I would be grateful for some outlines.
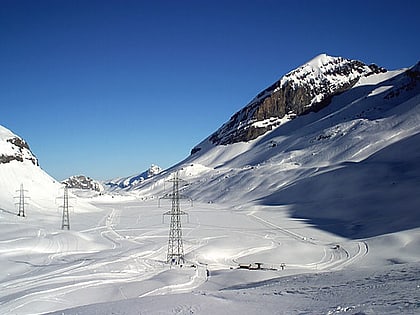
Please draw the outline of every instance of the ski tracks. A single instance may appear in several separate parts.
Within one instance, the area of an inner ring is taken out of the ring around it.
[[[323,256],[319,261],[306,264],[288,264],[292,267],[305,268],[327,271],[334,270],[339,270],[344,268],[361,260],[365,256],[369,253],[368,244],[364,241],[350,241],[344,242],[344,245],[333,245],[319,242],[306,237],[306,236],[291,231],[285,228],[264,219],[252,213],[248,216],[250,216],[258,220],[267,226],[274,228],[283,234],[292,238],[300,242],[307,243],[320,247],[323,252]]]

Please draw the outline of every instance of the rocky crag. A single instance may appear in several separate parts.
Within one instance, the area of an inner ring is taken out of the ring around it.
[[[69,188],[82,189],[91,190],[99,192],[103,190],[103,188],[101,184],[97,181],[91,178],[84,175],[79,175],[75,176],[72,176],[62,182],[64,184]]]
[[[313,111],[317,111],[328,105],[333,97],[353,87],[361,77],[366,77],[377,73],[386,72],[387,70],[376,65],[368,65],[356,60],[351,60],[340,57],[333,57],[322,54],[287,74],[259,94],[247,105],[231,117],[222,127],[209,137],[210,142],[216,145],[224,145],[253,140],[283,123],[298,116]],[[197,147],[192,150],[193,154],[201,149]]]
[[[31,151],[28,144],[21,138],[14,134],[9,130],[1,126],[0,127],[0,164],[10,163],[11,161],[15,161],[22,162],[26,160],[30,161],[34,166],[39,166],[37,158],[35,156]]]

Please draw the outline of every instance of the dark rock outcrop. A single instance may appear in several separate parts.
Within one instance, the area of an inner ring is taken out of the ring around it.
[[[83,175],[78,175],[76,176],[72,176],[61,183],[65,184],[69,188],[84,189],[96,191],[100,192],[103,189],[100,183],[95,180],[92,179]]]
[[[12,154],[0,154],[0,164],[4,163],[8,163],[12,161],[24,162],[22,161],[27,160],[28,160],[32,162],[35,166],[39,166],[37,158],[34,156],[30,149],[28,144],[22,139],[16,136],[5,140],[12,145],[12,146],[14,153]]]

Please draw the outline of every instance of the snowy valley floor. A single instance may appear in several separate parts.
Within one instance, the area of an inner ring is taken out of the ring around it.
[[[0,314],[37,314],[53,312],[53,314],[208,314],[379,314],[418,314],[420,297],[419,228],[364,240],[350,240],[316,229],[304,221],[291,219],[285,206],[268,207],[252,206],[241,208],[215,204],[196,204],[191,208],[186,205],[183,209],[190,214],[183,219],[184,249],[187,262],[181,267],[170,267],[165,263],[167,247],[169,218],[161,216],[171,206],[163,203],[160,209],[156,200],[144,201],[122,197],[101,196],[90,201],[101,210],[94,212],[79,211],[76,204],[70,219],[72,230],[60,231],[61,216],[59,212],[28,212],[27,218],[21,218],[5,210],[0,211],[0,264],[2,271],[0,278]],[[261,262],[262,270],[245,270],[237,267]]]
[[[387,267],[376,270],[370,269],[309,274],[302,274],[294,276],[288,276],[260,282],[228,287],[217,290],[213,288],[209,289],[204,285],[189,293],[147,297],[81,307],[70,310],[55,312],[51,314],[76,314],[80,315],[97,314],[240,314],[389,314],[418,314],[420,306],[419,297],[420,285],[419,264],[408,264]],[[209,279],[209,285],[218,284],[236,276],[242,276],[237,274],[246,271],[237,271],[232,274],[218,273],[216,279]]]

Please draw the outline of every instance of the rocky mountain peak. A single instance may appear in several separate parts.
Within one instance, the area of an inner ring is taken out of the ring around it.
[[[17,161],[22,162],[27,160],[34,164],[35,166],[39,166],[37,158],[35,156],[31,151],[27,142],[6,128],[0,125],[0,164],[8,163],[12,161]]]
[[[67,187],[72,188],[79,189],[83,189],[97,191],[99,192],[103,190],[103,188],[101,184],[97,181],[91,178],[84,175],[78,175],[76,176],[72,176],[62,182],[62,183],[67,185]]]
[[[365,77],[370,75],[388,71],[383,68],[373,65],[367,65],[359,61],[321,54],[294,70],[286,74],[280,79],[257,95],[250,103],[231,117],[228,121],[208,139],[215,145],[223,145],[252,140],[281,124],[300,115],[313,111],[318,111],[329,104],[333,96],[341,93],[353,87],[361,77]],[[197,152],[200,148],[194,148],[192,152]]]

